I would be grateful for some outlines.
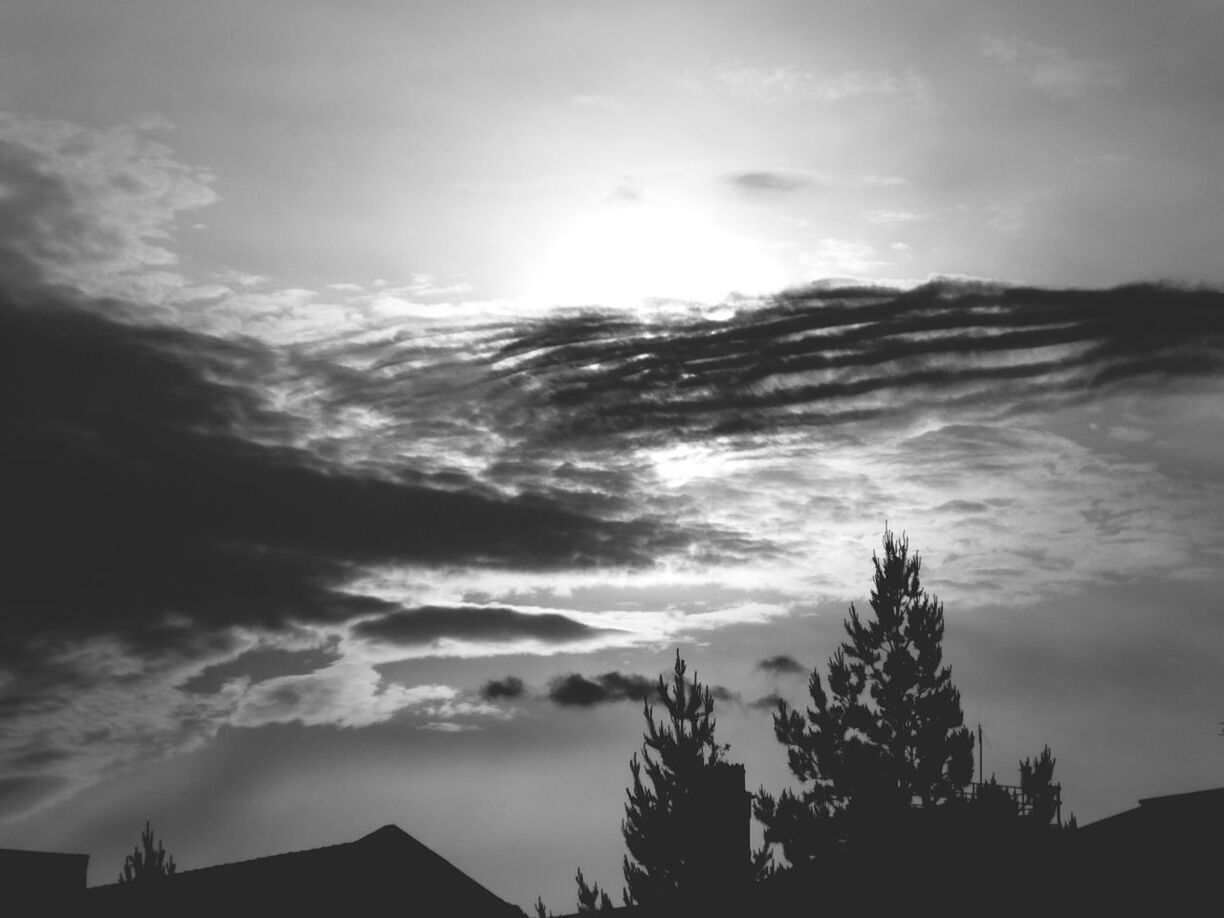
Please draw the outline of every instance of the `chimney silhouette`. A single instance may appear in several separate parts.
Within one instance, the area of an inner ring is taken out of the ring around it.
[[[750,883],[751,846],[750,835],[751,796],[747,790],[744,765],[721,762],[701,770],[702,777],[697,794],[694,823],[697,833],[693,860],[698,863],[703,887],[716,897],[738,897],[746,891]]]

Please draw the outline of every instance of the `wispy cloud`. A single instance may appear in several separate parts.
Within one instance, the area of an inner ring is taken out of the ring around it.
[[[774,171],[752,171],[736,173],[728,177],[728,182],[735,187],[751,193],[762,193],[793,192],[809,187],[812,183],[812,179],[802,173]]]
[[[1121,80],[1121,71],[1115,66],[1106,62],[1077,59],[1061,48],[1044,45],[1023,39],[987,36],[981,41],[981,54],[1005,66],[1009,71],[1023,77],[1036,88],[1049,95],[1059,97],[1073,97],[1092,89],[1117,85]]]
[[[14,271],[35,269],[45,280],[74,288],[92,296],[119,296],[143,302],[158,301],[187,285],[177,270],[178,257],[170,245],[170,228],[178,215],[217,200],[211,173],[181,164],[157,138],[170,130],[167,122],[148,118],[106,130],[94,130],[60,121],[38,120],[0,111],[0,243],[0,251],[9,257],[0,262],[0,278],[11,284],[17,280]]]
[[[889,263],[871,243],[861,239],[826,237],[801,254],[800,259],[808,276],[814,279],[863,276]]]
[[[698,94],[717,92],[739,95],[773,104],[808,102],[834,103],[865,97],[894,97],[912,105],[926,104],[929,89],[927,80],[915,71],[867,70],[858,69],[829,73],[820,73],[787,67],[765,67],[737,66],[699,74],[687,74],[680,82],[680,87],[687,92]]]
[[[931,212],[923,211],[880,209],[875,209],[865,213],[863,217],[868,223],[887,226],[903,226],[932,220],[935,215]]]
[[[746,705],[751,709],[759,711],[773,711],[777,710],[779,703],[785,700],[779,693],[773,692],[756,699]]]
[[[256,727],[274,723],[300,723],[304,725],[334,725],[344,727],[361,727],[385,721],[404,708],[449,701],[456,697],[458,691],[446,685],[421,685],[408,687],[385,683],[373,668],[356,661],[345,660],[310,674],[279,677],[259,683],[243,695],[230,719],[233,726]]]

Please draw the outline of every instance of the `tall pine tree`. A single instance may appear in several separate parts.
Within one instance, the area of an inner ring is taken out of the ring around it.
[[[756,799],[756,815],[766,827],[766,841],[780,844],[787,859],[795,865],[847,847],[860,831],[873,831],[915,802],[927,807],[947,801],[972,780],[972,736],[964,725],[959,693],[952,683],[950,667],[942,665],[943,606],[921,588],[919,556],[910,554],[908,540],[885,529],[883,558],[873,552],[874,587],[870,595],[872,615],[864,621],[852,603],[845,627],[847,638],[828,662],[828,692],[815,669],[808,685],[813,704],[803,715],[781,702],[774,718],[775,735],[787,748],[789,768],[803,786],[798,794],[788,790],[775,798],[762,791]]]
[[[693,798],[703,784],[701,772],[720,763],[726,748],[715,741],[712,695],[694,676],[691,682],[685,681],[686,665],[677,649],[670,689],[661,674],[658,681],[658,696],[667,712],[667,722],[656,723],[650,701],[643,703],[647,727],[640,760],[636,753],[631,760],[632,787],[628,789],[622,831],[628,852],[622,863],[628,898],[634,903],[648,905],[695,893],[703,877],[699,860],[704,849],[692,812]]]
[[[726,746],[716,743],[712,694],[695,677],[686,681],[687,666],[677,650],[670,683],[660,674],[656,692],[667,713],[666,720],[655,722],[653,705],[644,701],[643,712],[647,725],[641,756],[634,754],[630,762],[632,779],[621,827],[628,853],[623,860],[625,904],[672,907],[714,902],[743,892],[749,882],[762,878],[771,867],[768,847],[749,853],[747,831],[749,815],[741,767],[725,762]],[[612,905],[607,893],[596,884],[587,884],[580,870],[577,876],[579,911],[604,910]],[[738,834],[742,814],[743,836]]]

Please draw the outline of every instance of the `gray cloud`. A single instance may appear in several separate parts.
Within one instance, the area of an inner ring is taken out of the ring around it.
[[[726,180],[733,186],[748,193],[781,193],[798,191],[812,185],[811,180],[805,176],[797,173],[773,171],[749,171],[731,174]]]
[[[514,699],[525,695],[526,687],[522,679],[516,676],[509,676],[501,679],[488,680],[482,685],[479,691],[480,697],[486,701],[501,699]]]
[[[571,642],[605,633],[606,629],[593,628],[559,613],[526,613],[512,608],[480,606],[430,606],[393,612],[360,622],[352,629],[359,636],[404,646],[429,645],[443,639],[497,642],[509,642],[528,638],[556,644]]]
[[[778,692],[772,692],[749,703],[748,707],[755,710],[772,711],[776,710],[780,702],[785,700]]]
[[[548,684],[548,699],[559,705],[569,707],[592,707],[596,705],[621,701],[641,701],[655,698],[657,693],[657,680],[634,674],[624,674],[612,671],[590,679],[575,673],[554,677]]]
[[[710,693],[713,700],[727,704],[733,704],[738,705],[742,704],[742,696],[738,693],[724,686],[718,685],[709,686]]]
[[[658,699],[659,680],[635,674],[628,674],[612,671],[590,678],[574,673],[558,676],[551,679],[548,686],[547,697],[557,705],[569,707],[592,707],[597,705],[622,701],[654,701]],[[739,705],[742,701],[740,694],[720,685],[707,686],[714,701]]]
[[[788,655],[781,654],[760,660],[756,668],[778,675],[785,675],[805,673],[809,672],[808,668],[799,663],[796,659]]]

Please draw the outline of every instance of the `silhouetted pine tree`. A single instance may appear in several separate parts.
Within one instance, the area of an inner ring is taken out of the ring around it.
[[[1021,790],[1030,804],[1029,816],[1040,825],[1049,825],[1055,818],[1057,810],[1057,798],[1053,776],[1055,761],[1050,748],[1047,744],[1039,755],[1033,759],[1026,758],[1019,763]]]
[[[578,888],[578,912],[592,912],[602,910],[612,910],[614,906],[609,896],[595,883],[587,885],[581,869],[577,870],[576,881]]]
[[[635,754],[630,762],[633,784],[628,791],[622,830],[628,852],[623,861],[626,903],[649,904],[672,901],[694,901],[711,892],[710,853],[702,809],[711,803],[704,795],[710,768],[727,767],[722,756],[729,747],[716,743],[712,695],[693,675],[692,682],[685,681],[686,666],[677,649],[670,688],[662,675],[658,678],[658,695],[667,712],[667,721],[656,723],[652,706],[645,701],[643,713],[647,724],[641,759]],[[767,846],[751,855],[744,851],[744,881],[760,879],[769,869],[771,859]],[[735,888],[736,878],[718,878],[730,882],[729,888]]]
[[[781,702],[774,718],[776,738],[787,747],[789,768],[803,786],[799,795],[787,790],[776,799],[762,790],[756,800],[756,815],[766,827],[766,842],[781,844],[788,861],[799,863],[844,847],[859,826],[874,825],[916,802],[929,806],[947,801],[972,779],[972,734],[964,727],[959,692],[952,683],[950,667],[942,665],[943,606],[921,588],[919,556],[910,554],[908,540],[885,529],[882,558],[873,552],[874,586],[869,598],[873,615],[864,622],[852,603],[845,629],[848,637],[829,661],[827,694],[815,669],[808,685],[813,704],[804,716]]]
[[[176,865],[172,856],[168,856],[160,840],[154,848],[154,834],[147,820],[146,825],[141,835],[141,846],[134,848],[132,853],[126,857],[123,870],[118,877],[118,883],[125,883],[172,875],[176,870]]]
[[[645,700],[643,710],[647,725],[640,759],[636,752],[630,762],[632,779],[621,827],[628,853],[622,861],[626,886],[621,895],[626,906],[702,902],[722,889],[738,889],[742,881],[757,880],[768,874],[772,862],[767,845],[757,852],[744,851],[743,875],[727,875],[737,868],[730,860],[711,862],[709,806],[735,802],[708,795],[719,786],[714,769],[731,767],[722,759],[727,747],[714,741],[713,695],[695,677],[686,682],[686,665],[677,649],[670,686],[661,674],[656,691],[668,714],[666,721],[655,722],[653,706]],[[577,875],[579,911],[613,908],[609,895],[596,884],[587,885],[580,870]]]

